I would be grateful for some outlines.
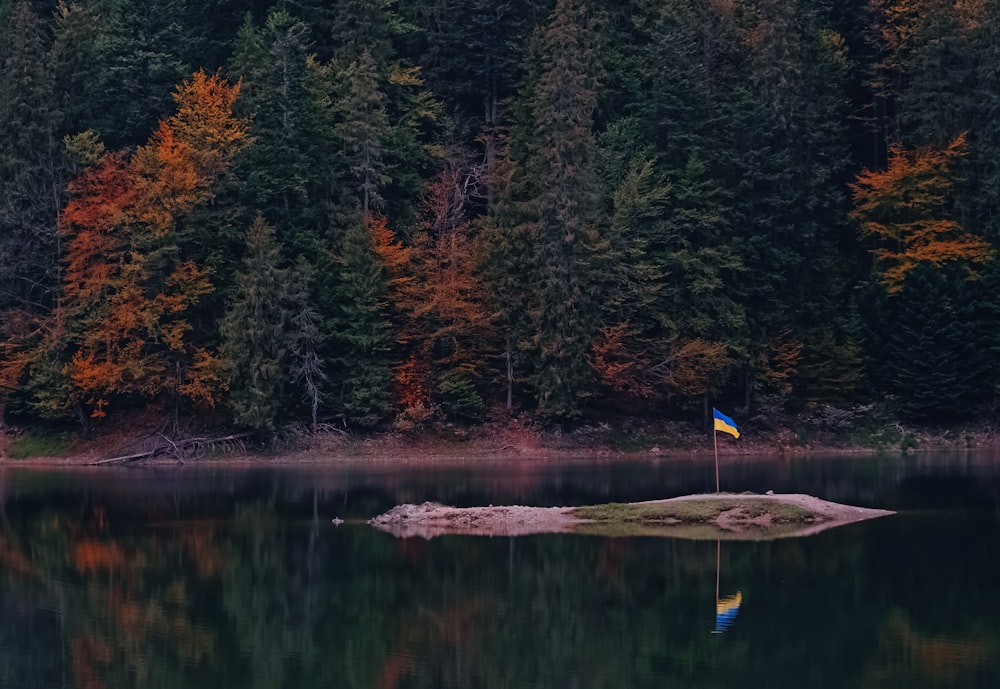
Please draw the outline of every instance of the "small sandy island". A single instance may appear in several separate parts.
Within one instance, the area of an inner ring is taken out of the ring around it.
[[[695,539],[759,540],[810,535],[833,527],[894,514],[890,511],[856,507],[826,501],[803,494],[744,494],[693,495],[663,500],[578,507],[554,507],[498,506],[458,508],[430,502],[419,505],[403,504],[369,521],[371,525],[401,538],[416,537],[430,538],[443,535],[513,536],[548,533],[574,533],[610,536],[656,536]]]

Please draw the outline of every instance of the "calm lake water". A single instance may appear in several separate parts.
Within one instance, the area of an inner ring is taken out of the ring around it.
[[[831,500],[901,511],[898,515],[799,539],[752,543],[555,535],[502,538],[395,539],[362,523],[398,503],[436,500],[464,506],[491,504],[564,505],[670,497],[714,488],[711,459],[625,463],[472,461],[430,468],[405,462],[269,469],[195,467],[85,471],[0,471],[0,688],[281,688],[507,688],[751,687],[755,689],[1000,687],[1000,458],[987,455],[922,455],[900,458],[724,459],[722,489],[809,493]],[[741,597],[738,613],[725,633],[716,633],[716,587],[721,598]]]

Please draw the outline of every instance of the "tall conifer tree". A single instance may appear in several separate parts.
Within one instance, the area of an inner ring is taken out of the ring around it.
[[[548,417],[571,418],[580,415],[585,398],[592,393],[591,349],[597,330],[598,284],[594,274],[596,251],[600,242],[600,199],[595,170],[596,142],[593,129],[599,94],[599,68],[596,19],[589,4],[580,0],[559,0],[540,39],[541,72],[531,91],[531,112],[534,129],[527,172],[536,177],[537,191],[527,202],[526,209],[535,220],[531,240],[534,253],[526,276],[532,288],[529,311],[532,329],[530,350],[533,358],[531,382],[536,393],[540,412]]]
[[[65,200],[65,185],[70,169],[63,154],[60,132],[61,117],[55,95],[49,41],[42,23],[28,2],[18,2],[6,34],[10,48],[0,68],[0,265],[0,309],[13,308],[40,315],[52,307],[58,282],[59,245],[55,228],[59,212]]]
[[[238,273],[232,301],[219,329],[224,341],[224,353],[230,369],[230,389],[228,398],[237,423],[254,429],[273,430],[283,408],[286,377],[287,340],[285,332],[288,315],[283,307],[289,288],[287,271],[280,267],[280,257],[273,230],[259,214],[249,229],[246,242],[248,251],[242,270]]]
[[[806,3],[759,0],[747,3],[742,35],[747,48],[747,84],[732,91],[734,113],[730,125],[731,183],[737,194],[733,219],[744,238],[742,252],[748,270],[739,289],[752,316],[748,357],[749,371],[765,378],[790,374],[797,368],[797,353],[831,339],[827,331],[848,308],[851,278],[842,249],[849,234],[845,188],[849,157],[844,124],[846,61],[842,37],[823,27],[816,8]],[[780,372],[770,364],[783,359]]]
[[[511,157],[511,150],[505,150],[496,169],[497,201],[490,209],[490,214],[481,219],[475,252],[479,271],[487,285],[488,316],[495,325],[500,346],[499,378],[503,381],[506,410],[513,410],[516,384],[523,382],[526,366],[525,349],[529,340],[528,306],[531,289],[524,270],[530,263],[532,255],[531,233],[534,226],[532,218],[525,210],[522,200],[527,182],[518,165]]]
[[[363,428],[372,428],[387,420],[392,409],[393,363],[392,354],[395,340],[389,313],[388,294],[389,277],[375,250],[370,219],[348,227],[345,239],[341,271],[342,299],[333,337],[337,346],[337,379],[341,387],[340,402],[349,421]]]
[[[990,379],[986,374],[989,369],[984,324],[976,305],[978,301],[975,283],[968,283],[959,276],[949,276],[948,271],[935,271],[922,267],[911,276],[902,290],[892,303],[892,326],[887,342],[891,392],[897,396],[901,410],[908,416],[923,421],[959,413],[991,392]]]
[[[333,242],[329,228],[331,211],[336,187],[333,115],[329,69],[316,61],[311,54],[311,37],[307,27],[283,10],[272,10],[263,27],[257,28],[251,23],[244,24],[237,41],[232,71],[242,79],[243,95],[241,107],[252,116],[251,133],[256,140],[239,161],[245,203],[261,212],[275,228],[278,240],[291,257],[300,253],[316,261]]]

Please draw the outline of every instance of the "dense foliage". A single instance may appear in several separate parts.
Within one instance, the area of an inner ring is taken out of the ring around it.
[[[525,409],[557,421],[611,408],[639,413],[690,413],[719,398],[746,417],[762,398],[789,403],[882,401],[913,419],[935,419],[991,404],[998,384],[996,299],[1000,161],[997,0],[643,0],[299,1],[0,0],[0,388],[4,413],[24,419],[76,419],[88,427],[113,410],[148,408],[178,418],[197,413],[257,429],[337,418],[356,428],[482,418],[491,411]]]

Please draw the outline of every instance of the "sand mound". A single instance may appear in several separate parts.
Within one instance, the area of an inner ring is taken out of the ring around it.
[[[431,502],[400,505],[369,521],[371,525],[401,538],[416,537],[430,538],[443,535],[513,536],[547,533],[581,533],[610,536],[660,536],[704,539],[751,540],[810,535],[833,527],[892,514],[892,512],[839,504],[800,494],[709,494],[686,496],[664,500],[582,507],[557,507],[495,506],[458,508]]]

